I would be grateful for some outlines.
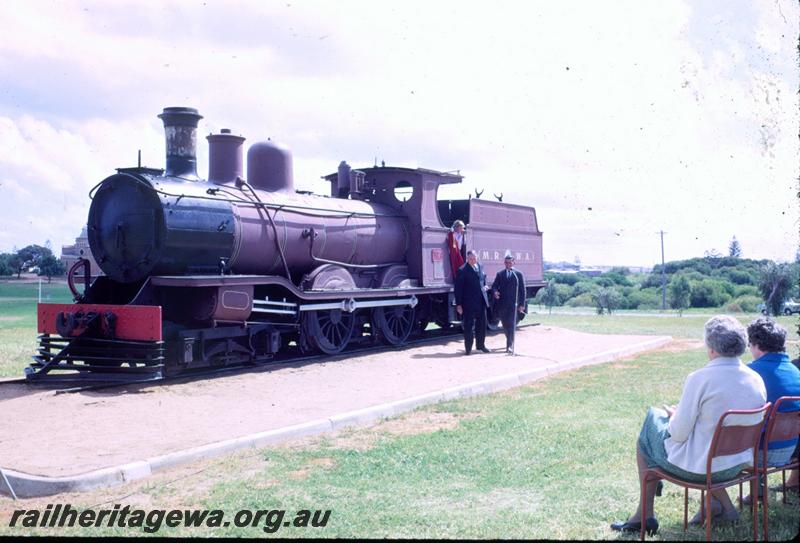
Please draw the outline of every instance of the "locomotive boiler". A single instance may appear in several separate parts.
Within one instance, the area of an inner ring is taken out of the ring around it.
[[[262,363],[286,351],[338,353],[351,344],[376,341],[399,346],[434,322],[444,329],[457,322],[452,303],[452,277],[445,242],[447,227],[457,218],[469,223],[467,244],[476,249],[489,274],[501,267],[504,250],[515,252],[530,297],[543,285],[541,237],[534,208],[484,200],[437,200],[440,185],[462,182],[461,175],[418,168],[376,167],[353,169],[343,161],[336,172],[324,177],[330,184],[330,194],[322,196],[295,189],[291,153],[277,142],[263,141],[249,146],[244,172],[244,138],[224,129],[208,136],[210,172],[206,181],[197,175],[196,143],[199,114],[194,108],[169,107],[160,114],[166,135],[166,169],[140,167],[122,168],[92,189],[87,229],[91,252],[104,274],[92,279],[87,263],[79,261],[67,274],[76,304],[39,304],[40,349],[26,373],[28,380],[81,380],[106,381],[156,378],[209,367]],[[75,285],[75,275],[83,270],[83,289]]]

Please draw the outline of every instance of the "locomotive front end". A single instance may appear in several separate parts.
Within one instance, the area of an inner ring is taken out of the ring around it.
[[[88,237],[91,250],[103,272],[116,282],[129,283],[139,281],[152,274],[214,273],[220,269],[220,263],[232,257],[234,242],[234,215],[230,203],[208,197],[206,183],[199,183],[196,168],[196,130],[200,116],[195,108],[169,107],[158,116],[164,121],[166,141],[166,167],[165,171],[148,168],[123,168],[102,182],[94,195],[88,216]]]
[[[88,236],[91,250],[103,272],[113,280],[124,283],[137,282],[152,274],[214,273],[219,271],[221,259],[230,259],[234,244],[234,215],[229,203],[197,198],[190,195],[202,196],[203,192],[189,182],[160,177],[132,169],[125,170],[104,180],[94,195],[88,216]],[[170,195],[178,190],[185,198]]]

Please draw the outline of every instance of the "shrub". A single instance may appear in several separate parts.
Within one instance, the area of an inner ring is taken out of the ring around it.
[[[579,295],[584,293],[591,292],[595,287],[594,283],[590,281],[581,280],[573,285],[571,291],[571,297],[579,296]]]
[[[725,312],[732,313],[739,313],[744,312],[742,308],[738,303],[734,302],[729,302],[723,307],[723,311]]]
[[[649,274],[642,279],[641,286],[643,288],[660,287],[662,279],[660,273],[654,273]],[[669,281],[669,277],[667,277],[667,282]]]
[[[610,271],[601,275],[597,283],[603,286],[612,286],[616,285],[625,286],[631,286],[632,284],[625,275],[616,272]]]
[[[744,296],[751,296],[760,297],[760,293],[757,287],[753,285],[738,285],[734,287],[733,297],[738,298]]]
[[[565,305],[571,307],[591,307],[595,305],[591,293],[586,292],[568,300]]]
[[[752,275],[746,271],[734,268],[726,268],[721,271],[722,277],[731,282],[737,285],[753,285],[757,284],[757,275]]]
[[[578,282],[579,278],[578,274],[566,273],[553,273],[548,275],[546,278],[555,280],[555,284],[573,285]]]
[[[556,305],[558,306],[563,305],[571,298],[571,289],[569,286],[562,284],[558,284],[556,281],[555,287],[558,298]]]
[[[730,300],[732,296],[727,292],[723,282],[711,279],[703,279],[702,281],[694,282],[691,286],[691,307],[718,307],[722,306]]]
[[[758,306],[761,302],[760,296],[750,295],[744,295],[736,298],[731,301],[732,305],[734,303],[738,305],[741,309],[741,311],[751,313],[758,311]]]
[[[631,291],[627,297],[627,304],[629,309],[660,309],[661,307],[662,298],[660,289],[652,288]]]

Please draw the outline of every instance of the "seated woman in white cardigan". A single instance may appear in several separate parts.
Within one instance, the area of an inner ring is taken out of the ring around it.
[[[747,343],[745,329],[737,320],[727,316],[714,316],[705,323],[704,340],[707,348],[708,364],[689,374],[685,381],[681,398],[678,407],[650,408],[639,436],[637,447],[637,463],[640,480],[648,467],[657,467],[682,479],[699,482],[705,481],[707,454],[719,418],[726,411],[732,409],[758,409],[766,403],[766,390],[761,377],[742,363],[738,358],[745,350]],[[752,464],[752,451],[714,459],[712,481],[721,481],[733,478],[744,467]],[[719,517],[725,520],[734,520],[738,515],[725,490],[721,489],[712,493],[722,507]],[[615,522],[610,528],[619,531],[640,532],[642,503],[626,522]],[[646,486],[647,511],[654,512],[654,498],[659,481],[653,481]],[[658,530],[658,523],[654,515],[645,520],[645,529],[652,534]]]

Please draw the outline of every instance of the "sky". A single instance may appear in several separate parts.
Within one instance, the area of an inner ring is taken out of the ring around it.
[[[164,126],[156,116],[166,106],[196,107],[203,116],[198,133],[199,174],[207,176],[207,135],[224,127],[247,138],[246,146],[269,137],[292,148],[296,188],[326,193],[329,189],[319,176],[334,172],[342,159],[357,168],[383,161],[388,165],[461,171],[464,183],[441,190],[440,197],[465,198],[475,190],[503,194],[503,200],[535,207],[544,242],[544,259],[595,265],[651,266],[662,259],[659,231],[663,231],[666,260],[699,257],[712,250],[725,254],[734,235],[740,243],[743,257],[794,261],[799,239],[798,171],[800,162],[797,46],[800,9],[794,0],[487,2],[458,1],[338,2],[274,1],[0,1],[0,253],[49,240],[56,252],[76,238],[87,218],[89,189],[120,167],[135,166],[139,149],[145,166],[164,167]]]

